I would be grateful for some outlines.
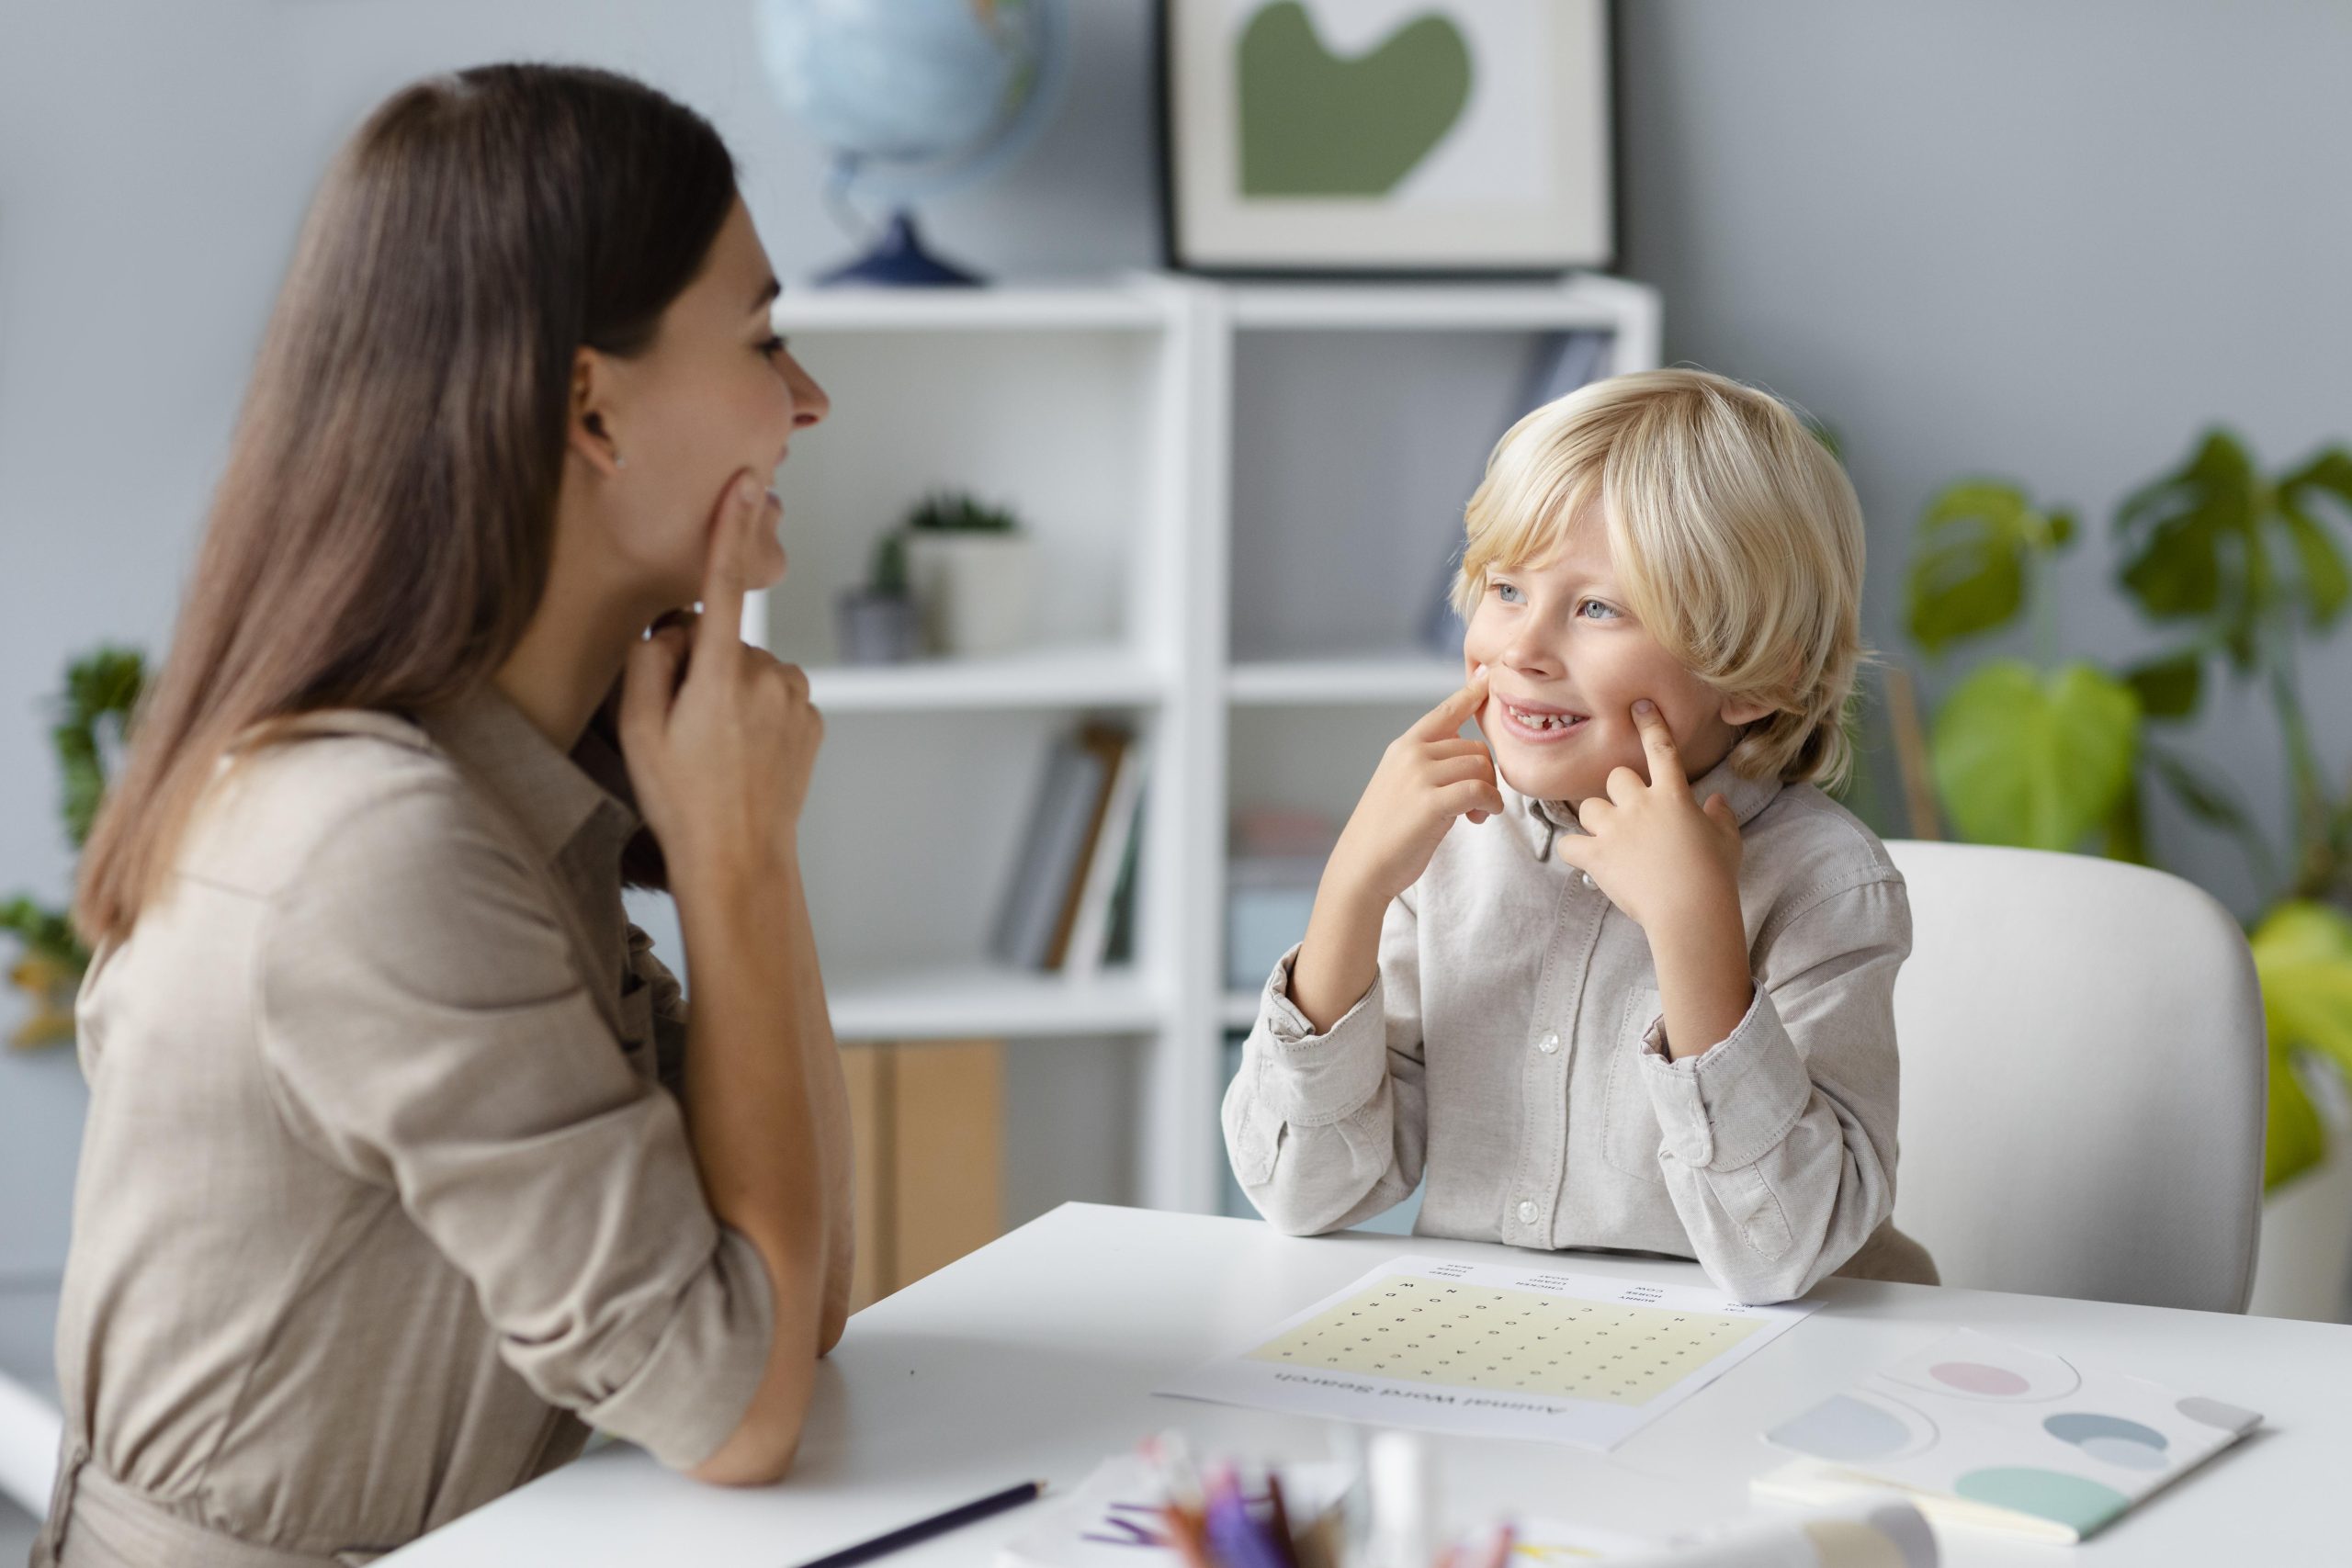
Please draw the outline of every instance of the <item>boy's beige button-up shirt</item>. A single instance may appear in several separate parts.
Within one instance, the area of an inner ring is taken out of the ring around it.
[[[1272,1224],[1300,1235],[1345,1228],[1390,1208],[1427,1179],[1416,1233],[1543,1248],[1604,1247],[1695,1257],[1719,1286],[1747,1303],[1793,1299],[1831,1271],[1932,1283],[1927,1253],[1893,1228],[1898,1077],[1891,989],[1912,937],[1903,882],[1877,838],[1815,787],[1741,778],[1724,764],[1693,786],[1728,796],[1744,833],[1740,892],[1757,997],[1730,1037],[1679,1062],[1664,1055],[1660,998],[1645,932],[1580,874],[1551,853],[1555,833],[1579,831],[1568,808],[1504,791],[1507,814],[1482,824],[1456,821],[1421,878],[1385,911],[1376,981],[1327,1034],[1317,1035],[1287,997],[1295,947],[1272,974],[1222,1112],[1228,1151],[1238,1182]]]
[[[684,1467],[707,1458],[739,1424],[766,1363],[774,1309],[761,1258],[708,1212],[669,1077],[682,1062],[684,1014],[677,986],[623,913],[618,860],[637,823],[617,757],[592,739],[567,760],[502,698],[487,692],[415,724],[380,713],[321,713],[225,773],[183,844],[173,886],[119,949],[101,953],[79,1009],[79,1049],[92,1089],[57,1345],[67,1428],[56,1502],[35,1562],[240,1568],[367,1561],[577,1455],[593,1423]]]

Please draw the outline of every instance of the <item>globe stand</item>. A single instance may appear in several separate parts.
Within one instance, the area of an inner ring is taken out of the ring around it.
[[[863,257],[820,276],[821,285],[861,285],[892,287],[967,287],[983,283],[982,277],[941,260],[924,248],[910,212],[901,208],[891,214],[880,237]]]

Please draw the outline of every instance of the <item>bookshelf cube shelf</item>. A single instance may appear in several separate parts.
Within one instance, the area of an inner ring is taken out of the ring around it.
[[[838,1034],[845,1041],[1006,1038],[1007,1216],[1071,1195],[1208,1212],[1219,1206],[1223,1157],[1216,1120],[1227,1029],[1248,1023],[1255,997],[1227,990],[1223,942],[1229,822],[1236,806],[1273,805],[1344,814],[1387,738],[1459,683],[1459,660],[1426,635],[1463,504],[1494,439],[1518,412],[1530,359],[1552,333],[1605,330],[1619,370],[1658,362],[1658,306],[1646,288],[1591,276],[1551,285],[1234,285],[1138,274],[1108,285],[935,291],[787,291],[775,320],[834,401],[828,424],[801,437],[779,479],[791,575],[746,607],[746,636],[808,669],[830,733],[804,819],[803,854]],[[1018,970],[989,958],[991,936],[1054,746],[1089,718],[1122,723],[1148,747],[1131,960],[1080,976]],[[853,667],[836,660],[831,602],[866,576],[876,543],[927,492],[963,490],[1015,511],[1035,540],[1035,622],[1027,646],[1004,655]]]

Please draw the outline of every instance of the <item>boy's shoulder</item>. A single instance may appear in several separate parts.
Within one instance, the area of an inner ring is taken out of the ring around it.
[[[1900,887],[1904,880],[1883,841],[1854,814],[1811,784],[1792,784],[1785,785],[1745,827],[1742,881],[1764,884],[1778,904],[1809,903],[1838,892],[1880,883]]]

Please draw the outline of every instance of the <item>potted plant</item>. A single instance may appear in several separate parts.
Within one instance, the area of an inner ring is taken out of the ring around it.
[[[917,607],[910,592],[905,535],[894,531],[877,542],[867,583],[842,591],[835,599],[836,622],[842,658],[845,663],[867,665],[901,662],[913,657],[918,649],[921,627]]]
[[[62,813],[67,841],[77,852],[85,841],[106,788],[109,753],[119,750],[121,728],[138,701],[144,680],[143,660],[136,651],[107,647],[99,649],[68,666],[65,691],[58,700],[51,737],[62,778]],[[9,980],[28,997],[29,1010],[9,1043],[18,1048],[68,1042],[74,1035],[74,1002],[91,955],[76,936],[68,911],[21,894],[0,905],[0,930],[16,936],[20,951]]]
[[[2299,671],[2301,641],[2336,628],[2352,602],[2352,573],[2338,536],[2352,513],[2352,450],[2334,446],[2278,476],[2264,476],[2241,441],[2218,429],[2205,435],[2184,464],[2125,497],[2112,525],[2123,550],[2117,581],[2151,623],[2176,633],[2169,649],[2119,669],[2058,656],[2048,567],[2077,534],[2071,512],[2041,506],[2012,483],[1971,479],[1944,491],[1924,514],[1909,581],[1908,631],[1929,655],[2031,613],[2036,657],[1985,660],[1951,691],[1935,717],[1928,747],[1937,797],[1950,821],[1969,840],[2069,851],[2094,840],[2105,854],[2153,864],[2142,805],[2150,785],[2168,792],[2195,821],[2229,835],[2244,852],[2259,901],[2248,935],[2262,988],[2271,1062],[2265,1180],[2273,1196],[2267,1233],[2292,1208],[2309,1212],[2308,1234],[2290,1247],[2265,1246],[2265,1259],[2325,1258],[2307,1270],[2313,1300],[2273,1303],[2337,1316],[2352,1247],[2352,1168],[2342,1156],[2352,1128],[2341,1124],[2352,1063],[2352,793],[2331,786],[2319,761]],[[2289,843],[2281,854],[2267,841],[2227,776],[2165,735],[2197,716],[2214,676],[2224,671],[2267,701],[2283,743],[2290,791]]]
[[[961,492],[943,492],[925,499],[910,514],[906,523],[907,563],[913,595],[920,607],[926,640],[933,651],[948,656],[973,656],[1006,652],[1025,641],[1032,607],[1034,570],[1031,540],[1012,513]]]

